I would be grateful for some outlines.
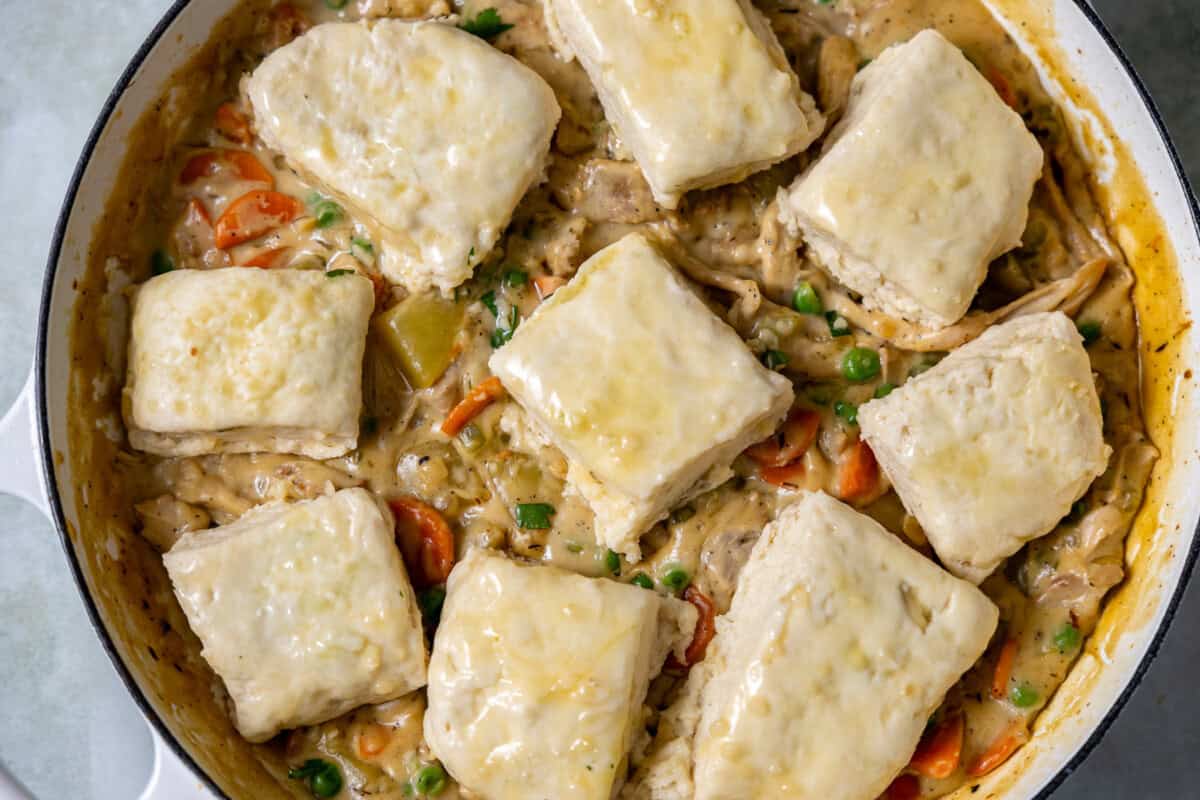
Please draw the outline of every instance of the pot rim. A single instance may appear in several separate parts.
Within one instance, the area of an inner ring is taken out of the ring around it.
[[[40,471],[47,493],[53,522],[91,625],[126,690],[161,739],[210,791],[223,800],[231,800],[179,742],[146,697],[121,657],[98,612],[70,538],[53,464],[46,387],[46,344],[54,284],[67,228],[84,175],[98,143],[119,102],[135,76],[171,24],[193,0],[174,0],[131,58],[108,95],[78,157],[53,232],[44,276],[35,343],[34,374],[34,401]],[[1103,738],[1140,684],[1157,656],[1176,615],[1200,552],[1200,525],[1193,535],[1178,582],[1167,604],[1164,616],[1127,684],[1081,746],[1036,794],[1034,800],[1048,798],[1087,758]],[[1142,78],[1097,12],[1087,0],[1071,0],[1097,33],[1132,82],[1171,161],[1177,182],[1184,189],[1193,227],[1193,235],[1200,239],[1200,205],[1160,112]]]

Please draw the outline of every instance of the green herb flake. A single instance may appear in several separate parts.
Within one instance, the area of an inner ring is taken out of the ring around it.
[[[849,322],[842,316],[835,311],[828,311],[824,314],[831,334],[834,338],[850,335],[851,331]]]
[[[494,318],[499,318],[499,312],[496,300],[495,290],[489,290],[482,295],[480,299],[483,304],[492,314]]]
[[[175,266],[174,262],[164,250],[159,249],[154,251],[151,256],[150,262],[151,270],[154,275],[161,275],[174,270]]]
[[[518,327],[520,319],[519,312],[516,306],[512,306],[511,308],[507,327],[498,323],[496,328],[493,332],[490,340],[493,348],[498,348],[502,346],[510,340]]]
[[[321,229],[330,227],[342,220],[344,213],[340,205],[330,200],[323,200],[314,206],[313,211],[316,218],[316,227]]]
[[[524,503],[516,505],[515,514],[517,524],[521,529],[543,530],[551,528],[551,518],[555,513],[554,507],[545,503]]]
[[[515,288],[523,286],[528,282],[528,274],[524,271],[517,269],[510,269],[505,272],[503,276],[503,281],[507,286]]]
[[[614,575],[620,575],[621,562],[620,557],[615,551],[608,549],[604,556],[605,566],[608,571]]]
[[[895,390],[896,386],[887,382],[883,382],[874,390],[873,397],[876,399],[881,399],[886,397]]]
[[[640,588],[652,590],[654,587],[654,582],[645,572],[639,572],[631,578],[631,584],[640,587]]]
[[[326,7],[332,10],[339,10],[345,7],[348,1],[349,0],[323,0]]]
[[[762,361],[767,368],[773,370],[777,370],[786,366],[790,359],[788,355],[780,350],[770,349],[765,352],[762,357]]]
[[[486,40],[491,40],[513,27],[513,25],[504,23],[497,9],[493,7],[482,10],[473,18],[464,20],[459,27],[465,31]]]
[[[318,798],[330,798],[338,794],[342,790],[343,781],[340,771],[336,765],[322,759],[308,759],[299,767],[290,769],[288,773],[289,779],[305,781],[312,794]]]
[[[1077,328],[1084,341],[1085,345],[1089,345],[1098,340],[1102,333],[1102,328],[1100,322],[1088,320],[1090,321],[1082,321],[1077,324]]]
[[[352,269],[336,269],[326,272],[325,274],[327,278],[334,278],[344,276],[344,275],[355,274],[356,271]]]
[[[834,411],[836,415],[850,425],[857,425],[857,414],[858,408],[855,404],[839,401],[834,404]]]

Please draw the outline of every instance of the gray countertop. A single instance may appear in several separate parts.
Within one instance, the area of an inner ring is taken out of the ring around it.
[[[92,632],[52,530],[37,512],[10,498],[0,497],[0,720],[0,759],[39,797],[114,800],[136,797],[149,772],[149,737]],[[0,182],[7,235],[0,239],[0,331],[0,407],[7,406],[20,390],[31,358],[37,305],[48,240],[67,181],[90,125],[125,62],[170,0],[43,0],[6,15],[0,38],[6,64],[0,75]],[[1200,698],[1191,681],[1200,658],[1200,591],[1194,583],[1157,660],[1104,741],[1056,794],[1057,799],[1199,797]],[[1200,4],[1194,0],[1093,0],[1155,95],[1194,182],[1200,177],[1200,98],[1194,73],[1200,65]]]

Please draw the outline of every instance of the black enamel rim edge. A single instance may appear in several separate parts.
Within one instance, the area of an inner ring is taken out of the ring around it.
[[[216,797],[231,800],[179,742],[150,703],[120,656],[104,624],[86,583],[83,572],[67,530],[66,520],[54,470],[48,418],[46,381],[47,337],[54,281],[66,231],[82,180],[100,138],[112,117],[114,110],[152,50],[160,41],[167,30],[191,0],[175,0],[144,40],[121,74],[104,102],[101,112],[89,133],[74,169],[52,236],[44,278],[35,347],[35,411],[40,465],[52,517],[75,582],[92,626],[116,673],[142,714],[165,744]]]
[[[118,103],[153,48],[191,0],[176,0],[142,43],[110,92],[79,156],[53,232],[44,279],[35,347],[35,406],[40,465],[53,520],[74,579],[93,628],[118,675],[137,706],[161,738],[203,784],[218,797],[231,800],[176,739],[145,696],[118,653],[91,596],[67,530],[66,521],[54,471],[47,408],[46,373],[46,344],[54,280],[66,231],[82,179],[99,140]],[[1045,800],[1091,755],[1140,684],[1159,651],[1177,613],[1200,552],[1200,526],[1194,534],[1178,581],[1160,624],[1138,666],[1115,701],[1079,749],[1036,794],[1034,800]],[[1200,207],[1164,121],[1143,80],[1101,18],[1086,0],[1072,0],[1114,55],[1133,84],[1165,148],[1190,209],[1194,233],[1200,240]]]

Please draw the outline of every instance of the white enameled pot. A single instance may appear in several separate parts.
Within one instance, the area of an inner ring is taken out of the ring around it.
[[[155,734],[157,762],[143,799],[268,798],[288,796],[213,711],[211,694],[183,697],[163,674],[166,664],[133,655],[145,649],[128,627],[114,621],[141,612],[109,584],[121,573],[101,568],[104,550],[81,529],[78,487],[88,476],[75,474],[66,418],[71,366],[69,335],[77,282],[86,267],[93,229],[114,186],[133,126],[161,94],[170,76],[186,62],[239,0],[179,0],[159,23],[122,74],[86,144],[63,205],[48,261],[32,375],[17,403],[0,422],[0,491],[24,498],[45,512],[55,524],[97,633],[131,695],[146,716]],[[1107,606],[1099,628],[1063,688],[1039,720],[1033,740],[969,797],[1033,798],[1047,796],[1081,763],[1125,703],[1159,646],[1177,606],[1197,551],[1196,531],[1200,508],[1197,412],[1200,401],[1188,365],[1200,365],[1195,337],[1182,325],[1155,351],[1157,339],[1146,342],[1148,390],[1158,397],[1147,409],[1168,427],[1150,495],[1128,547],[1129,580]],[[1174,150],[1145,89],[1093,11],[1080,0],[986,0],[1042,73],[1047,85],[1072,116],[1073,132],[1117,204],[1148,198],[1153,208],[1132,208],[1131,214],[1158,214],[1164,239],[1154,252],[1172,251],[1181,281],[1182,310],[1189,320],[1200,307],[1200,246],[1197,209]],[[1138,301],[1146,339],[1163,336],[1149,300]],[[0,799],[23,795],[0,770]],[[1131,262],[1142,281],[1149,268],[1131,245]],[[1131,167],[1144,183],[1145,195],[1129,194]],[[1135,225],[1117,239],[1132,245]]]

